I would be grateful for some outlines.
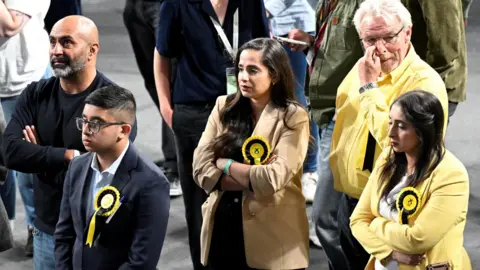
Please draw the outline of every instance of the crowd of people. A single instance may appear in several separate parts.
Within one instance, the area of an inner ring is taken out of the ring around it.
[[[25,248],[26,256],[33,256],[33,269],[155,269],[161,254],[168,223],[171,197],[183,196],[192,269],[307,269],[310,260],[309,243],[324,250],[330,270],[383,269],[473,269],[463,243],[469,195],[469,178],[464,165],[444,146],[444,137],[458,104],[466,99],[467,62],[465,32],[470,1],[365,0],[126,0],[123,18],[144,84],[161,116],[163,161],[156,163],[140,154],[134,145],[137,132],[136,102],[133,94],[96,69],[101,40],[95,22],[81,14],[80,0],[50,1],[5,0],[0,2],[0,139],[0,252],[12,248],[16,189],[18,185],[27,216],[28,239]],[[307,217],[306,204],[313,204],[312,217]]]

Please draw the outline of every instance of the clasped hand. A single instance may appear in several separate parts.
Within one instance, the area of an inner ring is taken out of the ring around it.
[[[425,254],[407,254],[396,251],[393,251],[392,254],[392,259],[396,261],[401,264],[404,264],[412,266],[416,266],[422,263],[422,262],[425,258]]]
[[[29,126],[27,125],[23,130],[24,140],[33,144],[39,144],[38,136],[35,128],[33,125]]]

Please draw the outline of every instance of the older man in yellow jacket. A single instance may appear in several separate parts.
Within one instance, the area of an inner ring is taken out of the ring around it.
[[[406,92],[417,89],[425,90],[432,93],[439,98],[444,109],[445,119],[448,119],[448,99],[445,85],[437,72],[421,59],[416,53],[410,41],[412,33],[412,22],[410,13],[399,0],[365,0],[354,15],[354,23],[361,39],[365,54],[352,69],[338,88],[336,104],[336,122],[332,139],[330,162],[334,180],[335,189],[344,193],[344,198],[340,203],[338,217],[341,246],[349,261],[350,269],[364,269],[370,256],[356,240],[351,233],[349,225],[349,218],[354,209],[372,171],[374,163],[381,152],[389,143],[388,137],[389,107],[395,99]]]

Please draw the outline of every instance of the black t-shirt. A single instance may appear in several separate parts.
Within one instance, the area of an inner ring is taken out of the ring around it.
[[[18,99],[14,113],[5,131],[3,148],[5,161],[9,168],[18,171],[34,174],[34,200],[36,216],[34,224],[39,230],[53,235],[59,215],[64,179],[68,166],[64,159],[64,154],[67,149],[75,149],[81,152],[86,152],[81,139],[81,132],[76,126],[76,117],[81,117],[86,96],[97,89],[115,84],[98,71],[96,77],[88,88],[80,93],[72,95],[66,94],[60,85],[60,80],[55,77],[30,84],[23,92]],[[34,125],[38,135],[39,145],[32,144],[23,140],[23,130],[26,125]],[[137,131],[135,122],[130,138],[133,142]]]

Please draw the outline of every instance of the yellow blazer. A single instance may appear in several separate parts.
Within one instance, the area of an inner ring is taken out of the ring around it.
[[[285,113],[271,102],[264,109],[252,135],[262,136],[269,142],[272,152],[278,157],[273,163],[266,165],[253,165],[250,170],[250,180],[254,192],[244,191],[242,205],[244,240],[247,265],[259,269],[295,269],[308,267],[309,253],[308,221],[306,214],[305,200],[301,190],[301,183],[302,169],[308,146],[309,138],[309,119],[306,111],[301,107],[290,105],[286,124],[294,130],[288,130],[283,121]],[[222,96],[217,99],[216,104],[209,118],[206,128],[194,153],[193,174],[196,183],[210,194],[208,199],[202,206],[203,223],[201,234],[201,263],[207,266],[215,212],[223,192],[212,190],[223,173],[216,166],[211,141],[225,131],[220,121],[219,114],[226,102],[226,96]]]
[[[426,258],[419,266],[411,266],[399,264],[399,270],[425,270],[427,265],[431,264],[448,262],[452,270],[468,270],[472,269],[469,257],[463,246],[463,236],[466,220],[469,196],[469,183],[468,174],[464,166],[452,153],[447,150],[443,159],[433,172],[430,177],[423,181],[419,186],[415,187],[420,194],[420,208],[416,215],[409,219],[409,225],[403,225],[382,217],[378,212],[381,193],[384,186],[379,180],[380,171],[385,162],[385,158],[390,152],[390,146],[382,154],[377,163],[354,211],[350,219],[350,224],[353,234],[366,250],[372,256],[366,268],[373,270],[375,259],[380,261],[387,257],[394,250],[408,254],[421,254],[426,253]]]

